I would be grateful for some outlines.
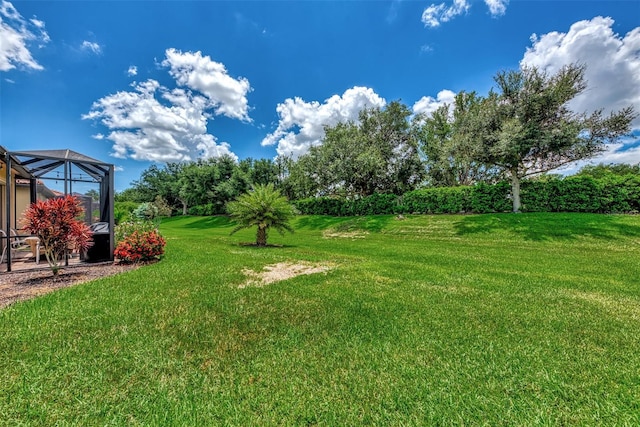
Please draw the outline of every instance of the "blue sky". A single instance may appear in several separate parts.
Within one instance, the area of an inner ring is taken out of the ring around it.
[[[116,188],[123,191],[150,164],[229,154],[238,158],[272,158],[279,154],[299,155],[322,140],[323,126],[356,118],[358,109],[400,100],[416,112],[428,112],[462,90],[486,93],[493,85],[493,77],[499,70],[518,68],[521,64],[533,64],[552,72],[567,63],[578,61],[586,64],[589,89],[571,105],[578,111],[615,110],[633,104],[640,112],[640,1],[520,1],[516,0],[394,1],[194,1],[1,1],[0,15],[0,144],[10,150],[27,150],[68,148],[117,165]],[[595,161],[640,163],[640,148],[636,138],[614,146]]]

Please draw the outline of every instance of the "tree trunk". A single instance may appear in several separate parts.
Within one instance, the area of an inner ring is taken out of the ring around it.
[[[182,209],[183,215],[187,215],[188,211],[187,207],[187,203],[186,202],[181,200],[182,205]]]
[[[256,245],[259,246],[266,246],[267,242],[267,232],[266,227],[264,227],[258,226],[256,241]]]
[[[511,173],[512,183],[511,181],[512,186],[512,190],[513,212],[515,213],[519,213],[521,208],[520,193],[520,178],[518,175],[516,170],[512,170]]]

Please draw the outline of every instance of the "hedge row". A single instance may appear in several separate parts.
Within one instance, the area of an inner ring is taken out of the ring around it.
[[[193,206],[188,208],[188,214],[196,216],[209,216],[218,215],[226,213],[226,211],[223,205],[209,203],[205,205],[199,205]]]
[[[357,199],[311,198],[292,202],[302,214],[317,215],[348,216],[383,214],[419,213],[425,214],[510,212],[512,209],[511,186],[507,181],[491,185],[482,183],[467,187],[431,188],[412,191],[401,196],[386,194],[377,194]],[[640,212],[640,176],[634,175],[614,176],[597,179],[587,176],[573,176],[562,179],[553,178],[546,180],[526,180],[521,183],[521,203],[523,212],[572,212],[617,213]]]

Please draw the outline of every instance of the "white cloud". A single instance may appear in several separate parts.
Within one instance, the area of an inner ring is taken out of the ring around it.
[[[91,42],[84,40],[81,45],[81,50],[90,51],[95,54],[97,55],[101,54],[102,50],[101,46],[97,43],[93,42]]]
[[[365,108],[376,107],[383,107],[387,102],[370,88],[362,87],[354,87],[345,91],[343,96],[335,95],[327,99],[321,104],[317,101],[307,102],[298,97],[287,99],[276,107],[279,118],[279,122],[276,130],[265,137],[262,142],[263,146],[277,145],[276,151],[280,155],[292,155],[295,159],[308,151],[310,147],[321,144],[325,126],[333,126],[338,123],[357,120],[359,112]]]
[[[164,162],[191,160],[196,157],[207,157],[227,154],[237,158],[230,150],[227,143],[217,144],[214,136],[207,134],[207,122],[209,117],[205,110],[209,104],[206,98],[178,88],[171,90],[160,86],[158,82],[151,79],[141,83],[134,83],[132,92],[119,92],[104,97],[94,103],[89,113],[81,117],[85,119],[98,120],[111,131],[106,137],[99,133],[93,137],[99,139],[105,138],[114,142],[112,156],[119,158],[132,158],[136,160],[146,160]],[[155,97],[158,93],[162,102]]]
[[[42,70],[43,68],[33,57],[27,45],[35,42],[41,46],[50,41],[49,36],[46,31],[44,22],[34,18],[27,22],[9,1],[3,0],[0,4],[0,41],[0,71],[7,71],[20,66],[35,70]]]
[[[127,73],[128,76],[136,76],[138,73],[137,67],[133,65],[128,68]]]
[[[469,10],[470,6],[469,2],[466,0],[455,0],[448,8],[445,3],[436,4],[432,4],[423,11],[422,17],[422,21],[425,27],[431,27],[431,28],[439,26],[441,22],[447,22],[459,15],[465,13]]]
[[[506,12],[506,8],[509,3],[509,0],[483,0],[489,9],[490,14],[493,16],[503,16]]]
[[[122,91],[104,97],[93,103],[90,112],[81,118],[98,121],[110,130],[109,135],[95,134],[94,139],[107,139],[113,142],[113,157],[162,162],[183,161],[201,157],[207,158],[228,155],[237,160],[237,156],[231,150],[229,143],[217,141],[216,137],[207,133],[208,120],[214,115],[226,115],[233,118],[249,121],[246,94],[250,89],[249,82],[245,79],[235,80],[229,77],[223,64],[215,63],[208,57],[202,57],[201,53],[181,52],[168,48],[166,59],[160,64],[171,68],[169,72],[181,87],[170,89],[151,79],[144,82],[131,84],[133,91]],[[128,71],[128,75],[134,75],[138,68],[131,66]]]
[[[167,49],[166,58],[161,65],[170,67],[170,74],[175,78],[179,85],[185,86],[198,91],[205,95],[213,105],[216,114],[249,122],[251,121],[248,115],[248,105],[247,94],[252,90],[248,80],[242,77],[235,79],[229,75],[224,65],[214,61],[208,56],[202,56],[201,52],[182,52],[175,49]]]
[[[452,4],[448,6],[444,3],[436,4],[434,3],[424,9],[421,19],[425,27],[434,28],[440,26],[441,23],[450,21],[459,15],[467,13],[471,7],[470,0],[453,0]],[[484,0],[484,2],[489,9],[489,13],[495,17],[504,15],[506,12],[506,8],[510,0]]]
[[[636,27],[623,37],[612,31],[613,19],[606,17],[596,17],[591,20],[580,21],[573,24],[567,33],[551,32],[540,36],[532,35],[532,46],[528,48],[522,60],[521,65],[535,66],[552,74],[558,71],[562,66],[576,62],[586,65],[585,77],[588,84],[587,89],[573,100],[569,106],[577,112],[591,112],[603,107],[606,113],[632,105],[640,113],[640,27]],[[636,118],[633,124],[635,128],[640,128],[640,118]]]
[[[451,105],[455,100],[456,94],[452,91],[444,89],[440,91],[435,98],[428,96],[424,96],[416,102],[413,106],[413,111],[415,115],[423,113],[427,115],[431,114],[433,112],[438,108],[445,104]]]

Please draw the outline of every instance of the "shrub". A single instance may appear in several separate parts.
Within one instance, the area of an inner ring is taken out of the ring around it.
[[[159,259],[164,253],[164,248],[167,241],[163,238],[156,229],[149,231],[144,231],[136,230],[124,237],[118,244],[114,252],[114,256],[122,262],[129,263],[135,263]]]
[[[172,209],[171,207],[164,198],[159,195],[157,195],[153,203],[153,204],[156,208],[157,216],[164,217],[170,217],[172,214]]]
[[[155,223],[151,221],[127,221],[117,225],[114,231],[115,243],[116,245],[127,237],[135,232],[143,232],[157,231],[157,227]]]
[[[87,250],[92,244],[91,231],[88,226],[77,218],[84,212],[80,202],[76,197],[69,195],[64,197],[41,201],[31,204],[25,213],[22,221],[25,230],[38,237],[48,263],[52,270],[54,276],[57,276],[60,268],[59,261],[64,258],[70,247],[80,250]]]
[[[192,206],[188,210],[189,215],[200,216],[209,216],[218,214],[222,213],[215,204],[209,203],[210,204]]]
[[[508,212],[512,210],[512,202],[510,193],[511,185],[507,182],[503,181],[492,185],[484,183],[479,183],[472,187],[470,196],[471,200],[471,208],[472,212],[477,213]]]
[[[124,202],[114,202],[114,220],[115,224],[119,224],[132,220],[132,213],[139,205],[139,203],[128,201]]]
[[[431,188],[416,190],[405,194],[402,201],[406,213],[422,213],[426,214],[441,213],[455,213],[468,212],[471,210],[470,203],[470,187],[464,187],[447,187]]]
[[[140,204],[132,213],[133,217],[138,220],[145,221],[145,220],[150,221],[154,219],[158,216],[158,208],[154,204],[149,202],[145,202]]]

